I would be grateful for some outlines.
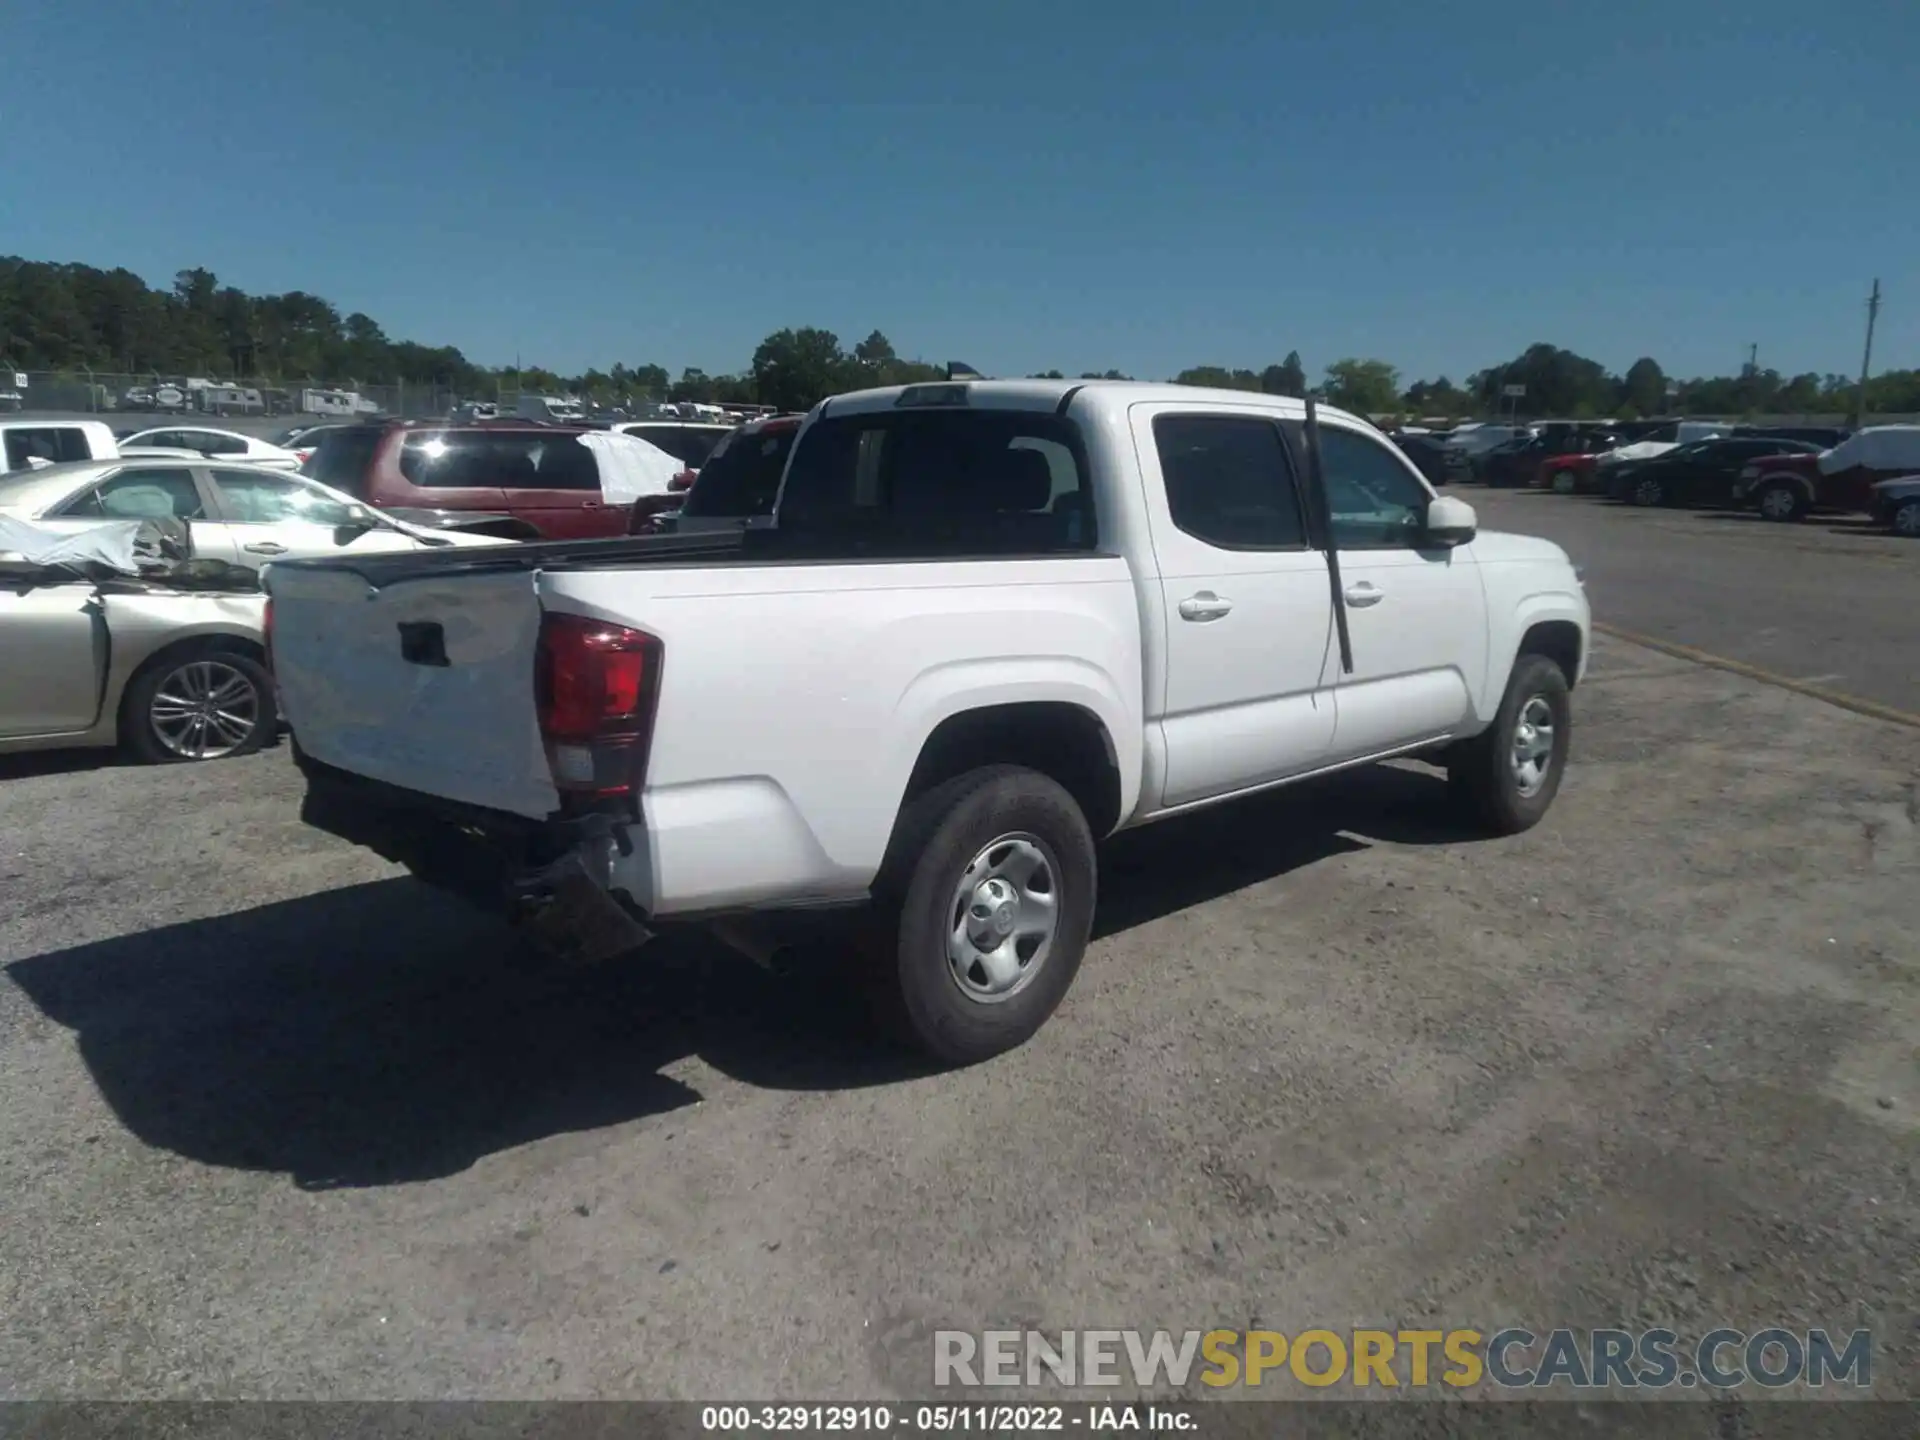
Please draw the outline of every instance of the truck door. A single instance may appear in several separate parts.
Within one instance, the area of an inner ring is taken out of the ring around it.
[[[1325,762],[1336,729],[1333,697],[1325,687],[1333,631],[1326,560],[1309,544],[1305,507],[1278,421],[1270,412],[1142,403],[1131,410],[1135,445],[1146,484],[1146,502],[1164,618],[1164,690],[1148,696],[1150,712],[1156,703],[1166,759],[1162,806],[1180,805],[1298,774]]]
[[[0,738],[77,734],[91,728],[97,716],[108,643],[105,627],[91,583],[32,585],[0,580]]]
[[[1338,704],[1331,759],[1352,759],[1447,733],[1462,724],[1482,687],[1488,663],[1486,600],[1471,545],[1448,549],[1420,545],[1430,494],[1410,467],[1378,439],[1330,419],[1319,424],[1321,458],[1355,669],[1342,675],[1338,655],[1328,657],[1325,679]]]

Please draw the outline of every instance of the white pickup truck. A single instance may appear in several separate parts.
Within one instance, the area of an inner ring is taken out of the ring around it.
[[[1588,663],[1589,605],[1568,555],[1548,541],[1477,531],[1470,506],[1435,494],[1399,452],[1363,420],[1285,398],[1149,384],[976,381],[866,391],[821,402],[794,444],[772,519],[735,531],[274,564],[267,570],[272,664],[308,786],[307,821],[406,863],[422,878],[505,908],[585,956],[625,949],[667,924],[701,922],[761,954],[826,911],[849,910],[883,1010],[910,1040],[948,1062],[969,1062],[1022,1043],[1052,1014],[1078,970],[1095,909],[1098,841],[1111,832],[1390,755],[1428,754],[1447,767],[1456,795],[1494,832],[1525,831],[1549,808],[1569,753],[1570,695]]]

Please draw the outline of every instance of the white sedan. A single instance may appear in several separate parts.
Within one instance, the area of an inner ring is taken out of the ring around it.
[[[191,453],[226,462],[236,461],[287,470],[299,470],[303,458],[292,449],[274,444],[266,440],[225,430],[193,426],[168,426],[142,431],[117,441],[122,455],[148,452]]]
[[[0,513],[55,529],[80,529],[103,520],[176,519],[189,522],[194,555],[258,569],[270,561],[435,547],[513,544],[498,537],[429,529],[407,523],[307,477],[258,466],[124,455],[121,459],[56,465],[0,478]]]

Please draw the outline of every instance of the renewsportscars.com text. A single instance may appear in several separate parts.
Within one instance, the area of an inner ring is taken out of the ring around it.
[[[1186,1386],[1191,1378],[1214,1388],[1290,1385],[1379,1389],[1467,1388],[1486,1383],[1505,1389],[1715,1389],[1845,1386],[1862,1392],[1871,1386],[1872,1335],[1859,1329],[1836,1339],[1823,1329],[1715,1329],[1689,1343],[1669,1329],[1530,1330],[1513,1326],[1491,1332],[1462,1328],[1448,1330],[1310,1329],[1291,1334],[1269,1330],[1153,1331],[935,1331],[933,1381],[936,1386]]]

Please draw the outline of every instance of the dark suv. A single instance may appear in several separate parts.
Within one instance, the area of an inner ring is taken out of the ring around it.
[[[788,456],[805,416],[788,414],[749,422],[727,433],[707,457],[678,509],[643,513],[648,507],[634,506],[631,533],[720,529],[743,525],[748,519],[771,514]]]
[[[580,427],[490,422],[454,426],[440,422],[391,422],[343,426],[325,431],[302,472],[364,502],[419,522],[520,538],[592,538],[626,533],[627,508],[604,502],[597,458],[578,438],[589,432]]]

